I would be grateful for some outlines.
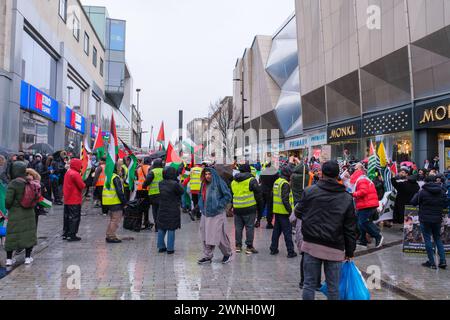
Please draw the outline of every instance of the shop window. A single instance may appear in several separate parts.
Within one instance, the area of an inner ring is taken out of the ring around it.
[[[31,113],[23,111],[22,114],[22,132],[20,142],[20,150],[28,150],[33,144],[40,143],[49,143],[49,121],[46,119]]]
[[[372,140],[377,151],[382,141],[385,147],[388,159],[396,162],[400,165],[401,162],[408,161],[412,160],[413,147],[412,149],[412,132],[404,132],[402,133],[396,133],[388,135],[384,135],[366,138],[364,139],[365,153],[365,158],[369,157],[370,144]]]

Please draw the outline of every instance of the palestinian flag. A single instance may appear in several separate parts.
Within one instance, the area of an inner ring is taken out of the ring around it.
[[[105,153],[104,143],[103,139],[103,135],[101,127],[100,127],[98,131],[96,139],[93,148],[94,152],[96,152],[98,160],[99,161],[104,157]]]
[[[165,136],[164,123],[163,121],[157,138],[157,141],[160,145],[160,149],[158,150],[162,151],[166,150],[165,147]]]
[[[43,197],[41,197],[38,203],[41,207],[46,208],[52,208],[52,202]]]
[[[130,191],[133,192],[134,190],[135,178],[135,174],[138,164],[138,160],[131,149],[130,149],[126,143],[125,144],[121,138],[120,140],[122,144],[123,144],[124,148],[128,154],[128,158],[129,157],[131,161],[129,166],[128,167],[128,180],[127,182],[129,186]]]
[[[166,162],[166,166],[170,166],[178,170],[179,168],[183,163],[182,159],[180,157],[176,151],[173,147],[170,141],[167,149]]]
[[[118,145],[118,141],[115,122],[114,117],[114,113],[111,118],[110,137],[108,147],[108,151],[107,155],[105,172],[106,178],[106,182],[105,184],[106,188],[110,189],[113,175],[118,155],[119,149]]]
[[[82,150],[81,152],[82,170],[81,175],[83,179],[83,181],[86,181],[88,178],[91,171],[92,166],[90,157],[86,148],[86,146],[83,142],[82,146]]]

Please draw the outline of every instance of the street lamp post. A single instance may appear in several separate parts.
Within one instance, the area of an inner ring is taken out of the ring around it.
[[[138,126],[139,134],[139,148],[142,148],[142,133],[143,135],[142,126],[142,120],[141,118],[139,105],[140,101],[140,92],[142,91],[139,87],[137,90],[136,88],[137,96],[137,108],[138,122],[139,128]]]
[[[249,117],[245,117],[245,102],[249,101],[244,97],[245,84],[244,83],[244,74],[242,71],[241,79],[233,79],[233,81],[236,81],[241,82],[242,86],[241,92],[242,108],[242,115],[241,119],[242,131],[242,144],[243,142],[242,148],[242,152],[244,156],[245,153],[245,132],[244,128],[245,124],[245,119]]]

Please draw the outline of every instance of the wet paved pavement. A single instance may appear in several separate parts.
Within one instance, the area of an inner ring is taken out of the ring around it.
[[[46,217],[41,218],[39,226],[39,236],[48,238],[41,239],[34,255],[35,261],[32,266],[20,265],[0,281],[0,299],[79,299],[88,300],[133,299],[137,300],[154,299],[182,299],[193,300],[202,299],[215,300],[219,299],[238,300],[287,300],[300,299],[302,293],[298,288],[300,258],[287,259],[283,240],[280,241],[280,254],[274,257],[269,254],[271,231],[264,229],[257,230],[255,236],[255,247],[261,252],[257,255],[247,256],[243,254],[236,255],[232,263],[223,266],[220,262],[222,255],[217,250],[213,265],[203,266],[197,265],[197,259],[201,257],[201,248],[198,232],[199,222],[192,222],[183,214],[183,226],[176,234],[176,253],[172,256],[157,253],[156,244],[156,234],[151,232],[134,233],[120,230],[119,236],[135,238],[117,245],[106,244],[104,235],[108,218],[97,214],[99,209],[90,209],[87,216],[82,217],[79,235],[84,239],[78,243],[68,243],[61,240],[62,208],[57,208]],[[69,290],[67,285],[70,275],[67,271],[72,266],[79,267],[81,272],[81,290]],[[384,289],[371,291],[373,299],[405,299],[389,289]],[[228,220],[229,239],[234,243],[234,235],[232,220]],[[360,256],[361,261],[363,266],[372,264],[370,260]],[[395,232],[386,237],[395,240]],[[324,295],[317,293],[317,299],[324,299]],[[4,265],[4,257],[0,257],[0,264]],[[391,256],[380,258],[390,260]],[[370,256],[376,256],[381,253],[375,253]],[[398,269],[392,268],[394,274]]]

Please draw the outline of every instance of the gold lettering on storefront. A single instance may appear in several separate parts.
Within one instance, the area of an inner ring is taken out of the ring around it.
[[[445,119],[450,119],[450,105],[446,106],[448,107],[442,106],[440,106],[434,109],[426,109],[423,114],[422,119],[419,123],[420,124],[425,124],[430,122],[441,121]]]
[[[348,126],[346,127],[334,129],[331,132],[331,139],[333,139],[350,136],[356,135],[356,130],[355,126]]]

